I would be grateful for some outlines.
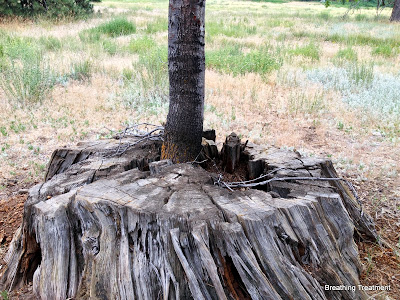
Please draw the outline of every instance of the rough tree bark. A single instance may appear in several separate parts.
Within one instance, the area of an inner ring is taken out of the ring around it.
[[[205,61],[204,52],[204,26],[205,4],[205,0],[170,0],[169,12],[168,49],[169,77],[169,82],[170,86],[169,93],[169,111],[165,128],[165,139],[162,151],[162,159],[170,159],[174,162],[184,162],[194,160],[201,150],[202,132],[203,128],[204,94]]]
[[[400,22],[400,0],[395,0],[390,19],[390,21],[393,21]]]
[[[358,289],[324,290],[325,285],[358,286],[361,267],[353,237],[355,230],[373,239],[377,237],[370,219],[362,211],[354,196],[342,182],[288,180],[272,182],[261,190],[251,189],[230,191],[212,183],[217,176],[191,164],[172,164],[167,161],[153,162],[159,158],[162,145],[150,141],[131,148],[119,157],[111,156],[119,146],[118,140],[82,144],[76,149],[60,149],[55,152],[48,168],[47,181],[32,188],[25,206],[23,224],[14,237],[5,259],[7,264],[1,268],[0,289],[10,289],[32,280],[35,293],[42,299],[269,299],[273,300],[286,299],[363,299],[367,296]],[[329,160],[301,157],[293,151],[248,145],[242,155],[248,166],[257,164],[260,168],[248,168],[277,177],[329,177],[336,174]],[[127,138],[123,143],[133,142]]]

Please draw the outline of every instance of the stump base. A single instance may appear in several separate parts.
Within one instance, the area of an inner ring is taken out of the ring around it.
[[[190,164],[172,165],[168,162],[151,163],[159,159],[160,142],[146,142],[127,151],[120,157],[112,156],[121,145],[120,141],[110,140],[82,144],[76,149],[62,149],[55,151],[49,164],[45,182],[30,189],[25,207],[23,224],[13,240],[6,258],[7,266],[2,270],[1,289],[11,289],[33,279],[34,292],[42,299],[89,298],[94,299],[339,299],[366,299],[364,291],[348,289],[337,291],[324,290],[324,286],[358,286],[361,267],[353,237],[355,228],[362,235],[374,237],[376,233],[370,219],[364,214],[348,188],[342,182],[298,181],[273,182],[262,190],[253,189],[232,191],[213,185],[212,174],[197,166]],[[273,176],[283,177],[298,176],[332,177],[336,174],[329,160],[302,158],[295,152],[269,147],[262,147],[249,144],[243,154],[249,165],[249,174],[273,172]],[[125,138],[122,145],[132,142]]]

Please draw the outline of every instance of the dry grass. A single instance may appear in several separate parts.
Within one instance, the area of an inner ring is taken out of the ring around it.
[[[207,5],[207,22],[224,22],[234,27],[232,35],[217,34],[207,37],[207,51],[239,46],[243,56],[256,49],[268,46],[273,57],[281,61],[281,67],[266,74],[249,73],[235,76],[220,70],[206,69],[206,100],[205,127],[216,129],[219,141],[233,131],[254,142],[295,148],[306,155],[331,157],[342,176],[350,177],[356,185],[368,190],[372,183],[377,184],[374,194],[360,192],[370,212],[380,211],[387,203],[372,203],[374,198],[386,199],[398,216],[400,194],[399,131],[386,129],[388,125],[384,115],[373,115],[343,102],[341,91],[326,88],[322,84],[308,80],[307,70],[333,68],[338,51],[351,46],[358,58],[357,63],[370,62],[375,63],[374,72],[382,74],[397,74],[400,49],[391,57],[372,55],[374,44],[326,40],[332,35],[366,34],[375,38],[400,36],[400,25],[384,21],[373,21],[374,10],[361,11],[371,19],[360,22],[354,20],[357,15],[351,15],[347,21],[340,18],[345,12],[344,8],[324,8],[322,4],[305,2],[271,3],[237,1],[233,2],[210,1]],[[105,1],[100,4],[103,14],[89,20],[70,23],[28,22],[9,20],[0,24],[0,30],[13,37],[53,37],[60,40],[61,47],[53,51],[45,50],[44,56],[49,61],[59,80],[48,97],[39,105],[15,109],[0,90],[0,198],[6,198],[8,182],[16,178],[30,184],[40,179],[52,151],[58,147],[74,144],[79,140],[106,137],[130,123],[145,121],[160,123],[165,120],[167,111],[163,106],[154,110],[152,99],[131,107],[121,100],[128,86],[137,90],[126,94],[133,100],[141,91],[135,85],[140,77],[153,74],[156,85],[162,83],[163,77],[149,64],[155,60],[149,55],[158,48],[165,49],[168,34],[163,30],[146,35],[146,25],[167,17],[167,3],[163,1],[141,2]],[[107,53],[99,42],[81,41],[79,32],[108,21],[118,15],[124,15],[138,27],[136,33],[111,40],[117,47],[116,54]],[[91,67],[88,79],[79,81],[70,76],[72,65],[90,59]],[[138,53],[129,53],[129,42],[147,35],[155,41],[155,46],[150,49],[144,48]],[[311,58],[309,50],[294,50],[311,44],[316,46],[318,59]],[[381,223],[382,236],[388,235],[389,223]],[[249,33],[242,31],[244,25],[249,27]],[[158,69],[164,63],[156,61]],[[256,32],[251,30],[256,24]],[[236,36],[234,32],[243,32]],[[150,56],[150,63],[145,61]]]

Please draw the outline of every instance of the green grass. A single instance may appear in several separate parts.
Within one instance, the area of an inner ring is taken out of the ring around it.
[[[394,56],[396,53],[395,49],[397,49],[389,45],[385,44],[381,45],[379,45],[374,48],[371,54],[378,55],[389,58],[390,57]]]
[[[85,30],[79,33],[80,39],[84,42],[93,42],[100,41],[103,35],[110,37],[115,37],[132,34],[136,32],[136,25],[128,20],[124,17],[119,17],[107,22],[99,25],[90,29]]]
[[[108,39],[104,39],[101,43],[102,47],[103,50],[110,55],[114,55],[117,54],[118,50],[118,46],[117,43],[112,40]]]
[[[362,85],[367,86],[371,83],[374,78],[374,69],[372,64],[353,64],[348,68],[349,72],[349,75],[350,79],[354,81],[357,85]]]
[[[336,54],[333,60],[336,65],[343,65],[347,63],[348,62],[357,62],[358,60],[358,56],[357,54],[351,46],[350,46],[343,49],[340,49]]]
[[[249,36],[257,34],[257,26],[249,24],[249,21],[246,17],[235,22],[234,21],[226,22],[221,20],[220,22],[212,21],[206,23],[206,38],[209,39],[215,36],[219,35],[223,35],[229,37],[236,37],[236,38]]]
[[[54,76],[48,62],[43,58],[41,54],[38,53],[34,56],[28,58],[24,57],[18,60],[7,59],[5,66],[0,74],[0,88],[2,88],[10,104],[16,107],[16,106],[29,108],[29,105],[42,102],[49,94],[55,83]]]
[[[267,74],[273,70],[279,69],[282,63],[280,58],[276,57],[269,48],[265,47],[255,50],[253,50],[247,54],[243,53],[240,45],[221,48],[223,49],[212,50],[206,51],[206,67],[211,68],[223,73],[230,73],[234,75],[244,74],[252,72],[262,75]]]
[[[93,62],[89,59],[83,59],[72,63],[71,67],[71,71],[68,75],[68,77],[74,80],[80,81],[82,82],[89,81],[91,78],[93,70]]]
[[[127,47],[128,51],[131,53],[142,53],[150,50],[156,46],[156,42],[151,38],[146,35],[147,36],[139,37],[141,38],[132,39]]]
[[[61,40],[52,36],[46,36],[48,37],[43,36],[38,39],[39,44],[44,48],[44,50],[52,51],[56,51],[60,49],[61,49],[62,45]]]
[[[370,35],[364,34],[353,34],[347,35],[337,34],[327,35],[327,36],[323,37],[325,41],[328,41],[350,45],[373,46],[379,46],[386,45],[392,47],[397,47],[400,43],[400,37],[394,37],[382,38]]]
[[[304,46],[299,46],[294,49],[293,49],[288,52],[293,55],[307,57],[305,58],[309,58],[313,61],[319,61],[320,57],[320,50],[318,46],[314,43],[310,43]]]
[[[165,111],[168,104],[168,54],[166,46],[156,46],[139,54],[139,61],[133,65],[134,71],[130,69],[124,69],[123,73],[124,83],[124,87],[123,92],[119,95],[122,103],[126,106],[134,109],[140,113],[154,115],[158,115],[160,112]]]
[[[159,32],[167,31],[168,29],[168,21],[167,16],[164,16],[166,17],[158,18],[153,22],[147,23],[145,30],[146,34],[151,34]]]

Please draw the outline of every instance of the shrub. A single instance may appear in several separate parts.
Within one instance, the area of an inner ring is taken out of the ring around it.
[[[75,17],[85,15],[93,12],[93,7],[89,0],[63,0],[51,1],[29,0],[0,0],[0,16],[8,16],[15,15],[26,16],[43,15],[54,18],[69,16]]]

